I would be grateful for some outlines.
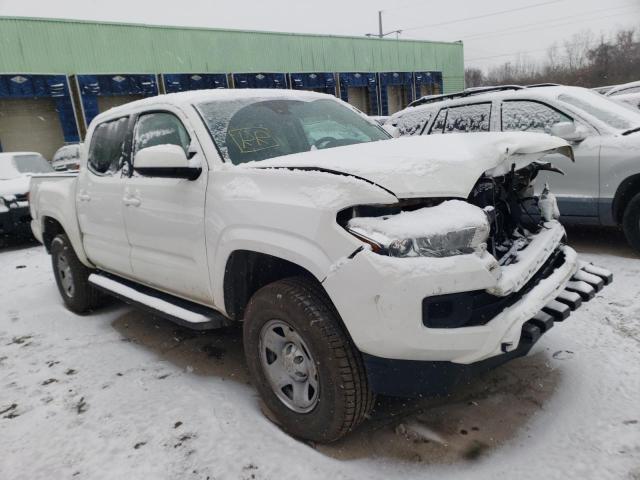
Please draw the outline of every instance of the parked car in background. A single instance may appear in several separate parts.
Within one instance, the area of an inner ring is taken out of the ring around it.
[[[70,145],[65,145],[57,150],[52,158],[51,165],[55,171],[77,170],[79,167],[79,160],[81,148],[81,144],[68,144]]]
[[[563,138],[573,145],[575,161],[559,157],[550,159],[554,165],[564,171],[564,176],[542,171],[537,193],[547,182],[557,197],[563,220],[572,223],[622,226],[629,243],[640,252],[640,113],[625,107],[607,97],[585,88],[549,85],[528,87],[510,86],[477,89],[420,101],[391,117],[387,124],[398,129],[400,135],[430,135],[467,132],[542,132]]]
[[[613,100],[621,102],[635,109],[640,110],[640,81],[636,81],[612,87],[604,94]]]
[[[350,106],[330,95],[290,90],[209,90],[166,95],[133,102],[98,115],[87,129],[87,150],[76,178],[32,178],[32,231],[51,254],[53,271],[62,298],[70,310],[83,313],[97,306],[101,290],[194,329],[210,329],[242,321],[246,360],[256,388],[278,424],[294,436],[321,442],[335,441],[359,424],[372,408],[375,393],[408,396],[445,391],[469,375],[527,353],[540,336],[612,279],[609,272],[580,262],[575,251],[564,244],[565,231],[558,222],[552,195],[543,196],[547,206],[536,221],[518,205],[531,201],[530,185],[547,164],[537,161],[548,154],[572,155],[567,141],[542,134],[505,133],[392,139],[381,127]]]
[[[595,87],[590,90],[592,90],[596,92],[604,95],[605,94],[610,90],[616,86],[614,85],[606,85],[608,86]]]
[[[31,175],[53,172],[51,165],[41,154],[33,152],[9,152],[0,154],[0,236],[16,236],[31,235],[30,224],[29,201],[28,196]]]

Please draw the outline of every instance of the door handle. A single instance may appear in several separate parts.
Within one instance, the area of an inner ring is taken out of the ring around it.
[[[78,200],[83,201],[87,201],[87,202],[91,200],[91,196],[84,192],[80,192],[78,195]]]
[[[124,198],[123,196],[123,201],[124,205],[129,206],[133,206],[138,207],[141,205],[141,201],[139,198],[131,196],[125,196]]]

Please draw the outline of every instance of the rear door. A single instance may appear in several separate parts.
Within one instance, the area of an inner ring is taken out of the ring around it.
[[[83,245],[89,259],[97,266],[107,271],[129,277],[132,272],[129,256],[130,252],[123,215],[123,203],[124,183],[123,168],[127,163],[130,149],[129,116],[119,118],[98,124],[91,137],[86,168],[81,170],[78,182],[76,202],[79,222],[83,238]]]
[[[195,155],[202,155],[200,147],[184,116],[177,109],[142,112],[137,118],[133,136],[133,171],[131,177],[126,179],[124,216],[131,249],[131,261],[135,278],[141,282],[169,293],[204,303],[210,303],[212,298],[206,256],[204,225],[205,198],[208,176],[205,158],[200,159],[204,169],[196,180],[145,176],[135,171],[135,154],[146,148],[158,145],[172,144],[182,147],[186,153],[196,151]]]
[[[575,158],[575,163],[566,157],[558,154],[548,155],[542,159],[550,162],[563,171],[565,175],[549,172],[541,172],[539,178],[536,182],[536,194],[540,193],[545,184],[548,183],[552,192],[556,195],[562,215],[578,217],[594,217],[598,216],[599,173],[600,137],[596,134],[588,136],[584,141],[572,144]],[[570,122],[582,125],[592,131],[591,127],[546,103],[530,100],[504,100],[501,107],[501,131],[520,131],[544,133],[550,133],[552,125],[561,122]]]

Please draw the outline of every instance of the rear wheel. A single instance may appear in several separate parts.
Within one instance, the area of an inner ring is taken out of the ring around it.
[[[628,242],[636,251],[640,252],[640,192],[631,199],[624,212],[623,219],[623,229]]]
[[[360,354],[344,331],[334,307],[320,286],[305,277],[293,277],[266,285],[252,297],[245,316],[244,333],[245,354],[248,366],[261,397],[278,424],[293,436],[319,442],[330,442],[340,438],[358,425],[372,408],[374,398],[369,389]]]
[[[59,234],[53,240],[51,244],[51,257],[54,274],[58,288],[67,308],[76,313],[84,313],[98,306],[101,296],[99,291],[89,283],[88,278],[92,271],[82,264],[78,258],[68,238],[65,234]]]

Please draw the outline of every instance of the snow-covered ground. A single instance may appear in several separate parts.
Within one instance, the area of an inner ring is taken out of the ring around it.
[[[284,434],[263,415],[256,391],[249,385],[238,328],[199,335],[117,303],[89,316],[75,316],[63,307],[52,276],[48,257],[40,246],[0,249],[0,479],[235,479],[452,478],[640,479],[640,259],[625,246],[620,234],[589,230],[570,233],[583,257],[615,271],[615,283],[542,338],[528,357],[519,359],[476,380],[447,399],[399,400],[381,398],[372,416],[360,429],[335,445],[323,446],[301,443]]]

